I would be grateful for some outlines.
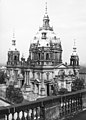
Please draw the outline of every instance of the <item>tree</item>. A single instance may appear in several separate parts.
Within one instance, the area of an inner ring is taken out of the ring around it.
[[[6,75],[5,74],[3,71],[0,71],[0,84],[2,84],[6,83],[5,80]]]
[[[79,90],[84,89],[84,79],[76,78],[72,83],[72,91],[76,91]]]
[[[65,88],[61,88],[58,92],[60,95],[69,93],[67,89]]]
[[[58,83],[54,83],[53,88],[53,95],[58,95]]]
[[[9,85],[6,90],[6,98],[10,101],[17,104],[23,102],[23,98],[24,99],[22,94],[22,90],[21,92],[20,88],[15,88],[14,85]]]

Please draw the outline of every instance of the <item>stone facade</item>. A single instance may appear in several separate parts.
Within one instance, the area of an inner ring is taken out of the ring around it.
[[[70,65],[63,64],[62,59],[62,47],[61,42],[59,36],[58,38],[54,32],[53,27],[50,26],[50,20],[48,15],[47,12],[46,12],[43,18],[43,23],[42,27],[39,28],[39,31],[38,31],[30,45],[29,54],[29,56],[26,61],[24,57],[23,56],[20,61],[20,52],[16,49],[15,39],[12,40],[12,46],[15,48],[10,50],[9,49],[8,54],[7,69],[10,73],[11,70],[13,70],[15,74],[15,77],[19,85],[19,87],[23,87],[26,91],[31,91],[35,94],[39,94],[40,95],[45,96],[49,95],[53,84],[54,79],[55,80],[57,80],[59,85],[59,88],[63,87],[67,88],[67,83],[71,84],[74,75],[74,71],[79,70],[79,59],[78,55],[74,54],[76,53],[76,47],[73,48],[73,53],[71,56],[70,61]],[[61,77],[64,73],[64,79]],[[70,86],[68,86],[69,88],[67,89],[70,89]]]

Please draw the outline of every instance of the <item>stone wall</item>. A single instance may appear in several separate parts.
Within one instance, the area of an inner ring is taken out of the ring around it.
[[[60,115],[59,110],[60,106],[59,102],[57,103],[51,104],[47,106],[46,105],[45,112],[45,120],[57,120],[58,117],[59,119],[59,113]]]

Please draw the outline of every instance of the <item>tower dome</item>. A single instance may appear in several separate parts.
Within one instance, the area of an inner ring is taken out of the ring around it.
[[[13,31],[13,36],[11,49],[9,49],[8,53],[8,57],[7,66],[12,66],[20,64],[19,63],[20,56],[20,52],[17,50],[16,45],[15,33]]]
[[[62,61],[62,50],[60,38],[57,37],[53,30],[53,26],[52,28],[49,23],[50,21],[49,17],[47,13],[47,7],[46,5],[46,10],[45,14],[43,18],[43,23],[42,27],[39,28],[39,30],[35,36],[31,44],[30,43],[30,48],[29,50],[30,54],[30,58],[33,62],[34,61],[35,64],[42,64],[46,65],[47,63],[51,65],[55,65],[61,63]]]
[[[77,50],[75,42],[75,39],[74,42],[73,52],[70,59],[70,65],[73,66],[79,66],[79,56],[77,54]]]

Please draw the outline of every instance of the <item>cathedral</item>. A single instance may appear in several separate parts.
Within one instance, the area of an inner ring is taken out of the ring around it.
[[[6,65],[8,73],[10,74],[14,73],[14,76],[15,84],[22,88],[27,92],[32,92],[35,94],[37,94],[43,96],[49,96],[53,91],[53,83],[56,82],[58,83],[58,90],[62,88],[65,88],[69,90],[67,91],[71,91],[71,88],[72,82],[75,78],[79,76],[79,56],[77,55],[76,48],[75,44],[74,44],[72,56],[71,54],[70,58],[70,62],[69,66],[66,62],[64,65],[62,58],[62,47],[61,43],[60,38],[58,38],[54,32],[53,27],[50,26],[50,19],[47,13],[47,6],[45,12],[43,19],[43,23],[42,26],[41,26],[31,42],[29,50],[29,56],[26,61],[23,55],[20,59],[20,52],[16,47],[16,41],[14,33],[13,36],[12,43],[12,47],[8,52],[8,56],[7,65]]]

